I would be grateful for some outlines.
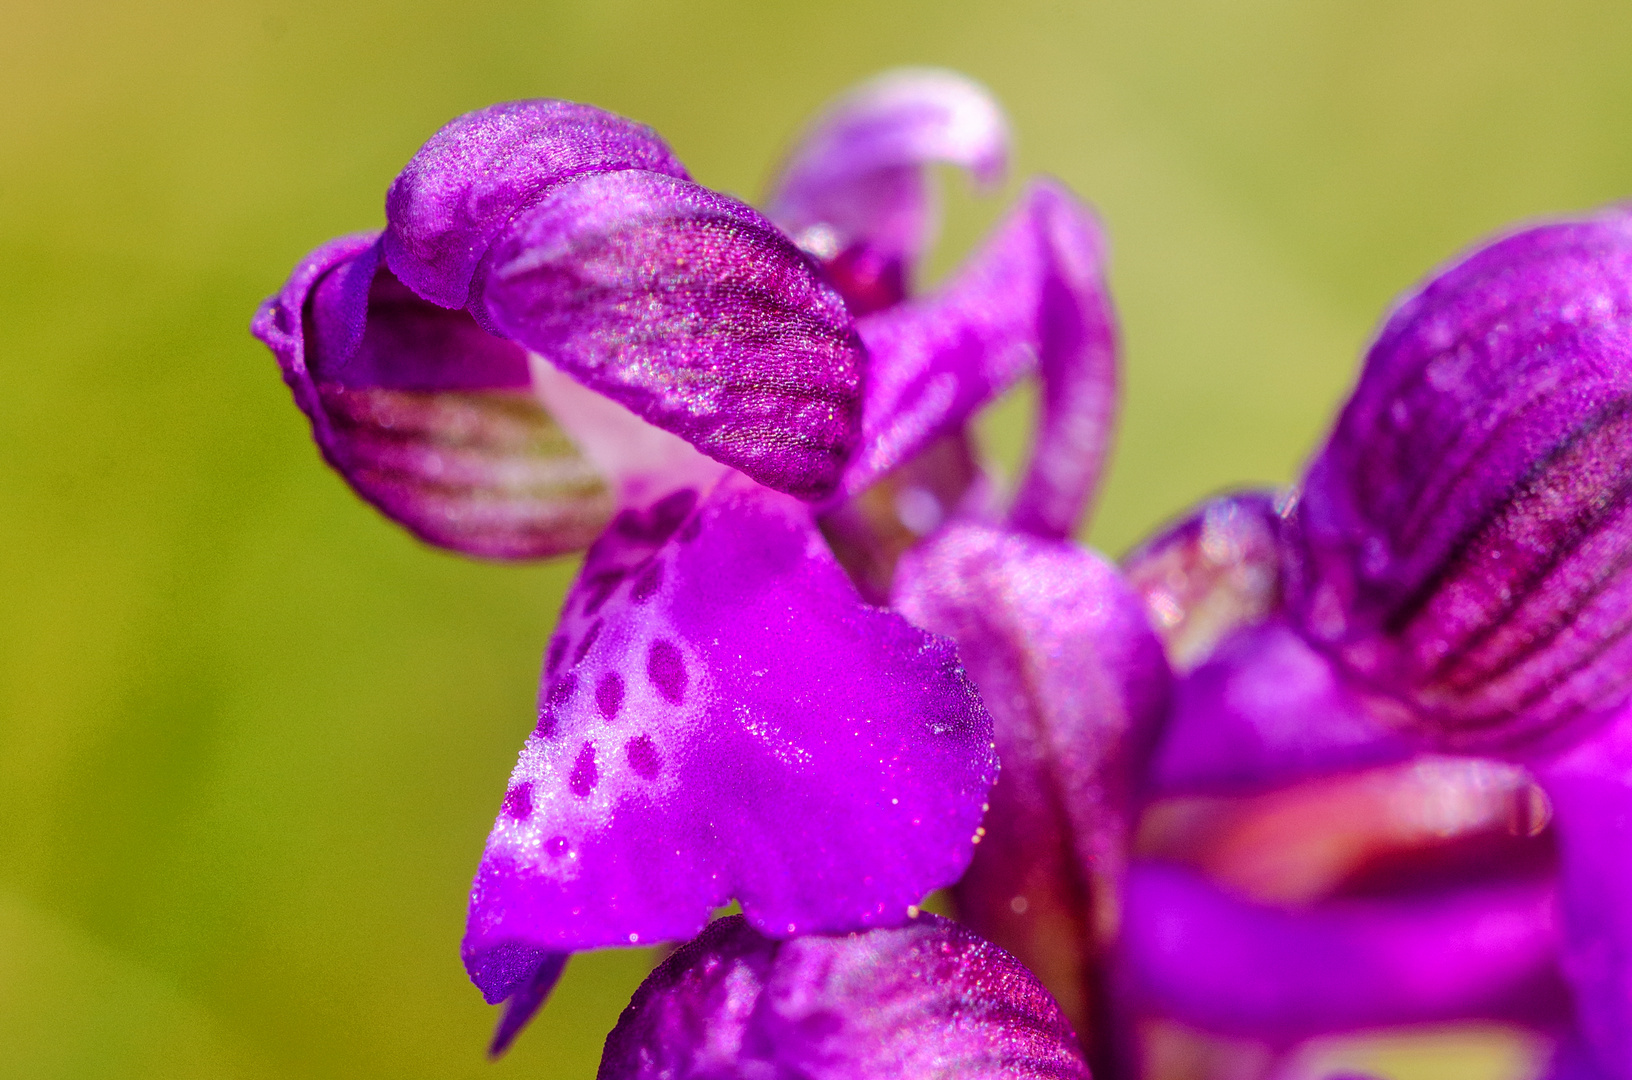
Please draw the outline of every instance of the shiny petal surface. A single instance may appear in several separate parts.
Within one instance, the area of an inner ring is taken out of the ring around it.
[[[768,215],[807,249],[827,263],[832,277],[858,314],[902,300],[914,264],[932,240],[937,213],[928,165],[951,164],[969,169],[978,181],[989,184],[1000,181],[1007,165],[1009,135],[1003,113],[985,88],[956,72],[933,69],[904,69],[885,74],[861,85],[837,101],[812,124],[786,161],[768,202]]]
[[[957,892],[960,917],[1037,971],[1081,1032],[1087,1032],[1099,989],[1092,985],[1094,959],[1114,938],[1137,776],[1164,713],[1170,676],[1160,645],[1145,619],[1143,605],[1113,566],[1084,547],[986,528],[954,525],[905,557],[897,577],[896,605],[915,624],[954,639],[992,715],[1002,770],[983,823],[985,835]]]
[[[1575,992],[1580,1026],[1586,1043],[1606,1076],[1621,1080],[1632,1077],[1632,715],[1623,713],[1614,724],[1543,770],[1542,778],[1557,815],[1562,871],[1565,934],[1563,966]]]
[[[861,449],[844,478],[843,493],[856,494],[938,438],[961,427],[977,410],[1019,378],[1035,370],[1042,380],[1041,412],[1031,461],[1021,481],[1012,515],[1015,526],[1042,536],[1064,537],[1076,529],[1096,485],[1113,424],[1116,387],[1116,331],[1103,273],[1104,244],[1091,213],[1058,184],[1037,180],[996,233],[940,293],[863,319],[858,325],[872,360],[863,413]]]
[[[748,206],[685,181],[651,172],[627,171],[583,176],[557,186],[525,212],[490,251],[482,304],[493,326],[580,381],[767,486],[811,500],[832,492],[859,436],[864,355],[842,301],[823,281],[813,262]]]
[[[1397,699],[1402,717],[1447,747],[1524,754],[1545,743],[1566,744],[1632,692],[1632,377],[1632,215],[1618,209],[1578,221],[1542,225],[1494,241],[1441,272],[1399,304],[1368,353],[1359,385],[1308,475],[1292,523],[1301,554],[1289,576],[1291,607],[1304,630],[1337,656],[1352,675]]]
[[[1286,1039],[1344,1029],[1475,1017],[1556,1018],[1563,993],[1552,961],[1558,945],[1555,886],[1546,880],[1402,899],[1335,900],[1303,911],[1265,906],[1236,899],[1190,871],[1136,862],[1130,871],[1121,952],[1132,995],[1145,1008],[1213,1031]]]
[[[673,955],[646,980],[608,1038],[598,1080],[870,1080],[891,1076],[924,1080],[1087,1080],[1088,1072],[1066,1021],[1047,992],[1017,960],[952,921],[923,913],[905,927],[834,937],[810,936],[782,942],[761,936],[740,915],[721,920]]]
[[[800,503],[732,475],[707,494],[682,489],[646,507],[624,509],[586,560],[546,659],[538,722],[514,772],[473,888],[464,955],[485,991],[492,958],[521,950],[556,952],[688,938],[700,930],[714,907],[735,896],[755,926],[773,936],[899,924],[927,891],[955,880],[967,864],[983,803],[995,772],[990,722],[950,645],[915,629],[897,615],[861,604]]]
[[[1122,559],[1123,572],[1144,600],[1153,625],[1163,639],[1174,668],[1185,673],[1200,664],[1236,629],[1261,622],[1280,606],[1281,557],[1276,496],[1269,492],[1244,492],[1209,500]]]
[[[1152,763],[1149,780],[1153,793],[1253,791],[1313,775],[1404,759],[1414,746],[1371,713],[1365,701],[1351,691],[1332,664],[1283,621],[1274,619],[1229,636],[1210,659],[1175,684],[1171,714]]]
[[[439,308],[414,295],[381,263],[376,236],[345,237],[317,250],[298,267],[283,291],[263,304],[251,328],[272,350],[325,458],[362,497],[427,542],[469,555],[509,559],[542,557],[583,549],[611,517],[611,499],[604,481],[531,392],[528,361],[523,349],[481,331],[467,313]]]
[[[420,149],[391,186],[386,199],[385,258],[398,277],[419,295],[446,308],[460,308],[471,302],[477,269],[486,251],[516,215],[554,185],[583,174],[638,168],[685,179],[687,172],[656,133],[645,126],[593,107],[565,101],[541,99],[504,103],[460,116],[443,127]]]

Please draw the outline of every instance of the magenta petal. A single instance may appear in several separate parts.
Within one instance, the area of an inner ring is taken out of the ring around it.
[[[721,1080],[796,1077],[806,1080],[1000,1080],[1087,1080],[1088,1072],[1069,1027],[1045,989],[1012,957],[954,922],[924,913],[904,927],[836,937],[809,936],[783,942],[765,938],[740,917],[721,919],[663,963],[641,986],[608,1039],[598,1080]]]
[[[700,499],[689,489],[620,514],[584,565],[547,658],[538,725],[523,751],[474,884],[464,953],[473,976],[482,981],[489,956],[518,948],[554,952],[686,938],[700,930],[714,907],[735,896],[755,926],[775,936],[900,923],[927,891],[955,880],[966,865],[995,767],[989,720],[950,647],[886,611],[863,605],[813,527],[807,507],[732,475]]]
[[[1553,961],[1558,944],[1555,885],[1545,881],[1476,888],[1427,897],[1333,900],[1308,910],[1275,909],[1234,898],[1191,872],[1157,864],[1136,863],[1129,872],[1121,956],[1131,994],[1142,1007],[1212,1031],[1286,1040],[1341,1029],[1481,1017],[1556,1018],[1561,990]]]
[[[1529,754],[1541,741],[1567,742],[1632,692],[1632,417],[1632,216],[1618,208],[1587,219],[1529,228],[1476,250],[1400,302],[1369,351],[1359,384],[1322,453],[1311,464],[1293,522],[1302,553],[1289,579],[1291,607],[1304,629],[1361,680],[1399,700],[1401,710],[1444,747]]]
[[[957,892],[960,917],[1035,970],[1084,1033],[1096,990],[1091,984],[1094,958],[1115,935],[1115,913],[1130,832],[1137,776],[1164,712],[1170,675],[1161,647],[1145,619],[1143,604],[1111,564],[1083,547],[980,527],[952,526],[903,558],[896,580],[896,604],[916,624],[954,639],[993,716],[998,753],[1003,767],[983,823],[985,836]]]
[[[569,954],[561,953],[540,953],[527,979],[518,986],[507,987],[509,993],[498,998],[507,1002],[489,1047],[489,1057],[496,1058],[505,1053],[516,1038],[547,1000],[564,971]]]
[[[823,497],[834,488],[859,435],[863,352],[842,301],[822,280],[814,264],[751,207],[688,182],[655,173],[628,171],[587,176],[559,185],[518,219],[491,251],[483,302],[492,324],[586,385],[768,486],[808,499]]]
[[[1149,773],[1152,794],[1252,792],[1309,776],[1386,763],[1410,757],[1414,745],[1369,712],[1365,701],[1351,691],[1330,661],[1282,621],[1275,619],[1229,636],[1210,659],[1176,683],[1170,716]]]
[[[900,299],[913,265],[931,241],[937,215],[927,167],[936,164],[962,165],[984,184],[1000,181],[1007,164],[1009,135],[1001,110],[984,87],[957,73],[933,69],[905,69],[885,74],[859,86],[830,106],[809,128],[784,165],[768,202],[768,215],[807,249],[826,261],[854,310],[873,310]],[[878,287],[894,284],[880,296]]]
[[[685,169],[651,128],[593,107],[559,100],[539,99],[500,104],[460,116],[441,128],[417,153],[392,184],[386,199],[385,255],[394,273],[421,296],[446,308],[464,307],[472,300],[473,278],[487,248],[517,214],[553,185],[586,173],[639,169],[686,179]]]
[[[1057,183],[1036,180],[995,234],[939,294],[867,317],[857,324],[873,360],[862,415],[862,446],[844,479],[843,492],[853,496],[942,436],[961,427],[977,410],[1023,375],[1038,369],[1043,382],[1041,412],[1034,451],[1012,511],[1015,526],[1046,537],[1069,536],[1086,509],[1104,459],[1113,420],[1116,385],[1115,323],[1103,277],[1103,240],[1091,213]]]
[[[1553,804],[1561,854],[1565,938],[1562,964],[1574,990],[1579,1021],[1584,1038],[1608,1078],[1632,1079],[1632,714],[1624,711],[1614,724],[1546,768],[1541,777]]]
[[[611,501],[604,482],[530,391],[529,363],[522,348],[481,331],[467,313],[439,308],[411,293],[381,262],[375,236],[355,236],[335,241],[315,251],[298,266],[284,290],[261,306],[251,328],[272,350],[326,460],[368,501],[425,541],[470,555],[494,558],[537,558],[578,550],[593,540],[610,515]]]

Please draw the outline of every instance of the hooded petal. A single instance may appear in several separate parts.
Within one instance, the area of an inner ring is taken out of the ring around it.
[[[262,304],[251,329],[272,350],[325,458],[362,497],[427,542],[471,555],[495,558],[536,558],[582,549],[610,518],[611,501],[600,473],[585,459],[531,392],[528,360],[522,348],[481,331],[467,313],[436,308],[409,291],[381,262],[377,236],[363,235],[339,239],[316,250],[299,265],[282,291]]]
[[[1274,619],[1229,636],[1208,661],[1176,683],[1171,713],[1150,769],[1150,785],[1154,793],[1251,791],[1308,776],[1399,760],[1412,754],[1413,745],[1371,712],[1366,701],[1351,691],[1333,664],[1281,620]]]
[[[822,280],[815,264],[750,207],[685,181],[651,171],[590,174],[557,185],[518,218],[489,252],[482,306],[492,325],[586,385],[766,485],[810,500],[828,495],[836,485],[859,433],[864,355],[842,301]]]
[[[474,297],[474,279],[486,250],[516,216],[554,185],[583,174],[633,169],[651,171],[685,179],[688,173],[655,132],[645,126],[590,106],[558,100],[541,99],[504,103],[463,115],[446,124],[420,149],[391,186],[386,202],[385,258],[397,276],[421,297],[447,308],[465,307]]]
[[[866,82],[835,102],[812,124],[788,158],[768,200],[768,215],[808,250],[824,260],[839,288],[858,314],[888,306],[904,298],[913,266],[932,240],[937,214],[927,167],[940,163],[963,166],[985,185],[1000,182],[1007,165],[1009,135],[1002,111],[984,87],[957,73],[938,69],[901,69]]]
[[[905,927],[834,937],[810,936],[782,942],[764,937],[739,915],[720,920],[668,959],[641,986],[608,1039],[598,1076],[602,1080],[761,1080],[798,1077],[807,1080],[872,1080],[887,1076],[932,1080],[1087,1080],[1089,1074],[1066,1021],[1044,987],[1014,958],[950,920],[923,913]]]
[[[1584,1039],[1608,1079],[1623,1080],[1632,1076],[1632,714],[1623,712],[1614,724],[1544,769],[1543,780],[1556,811],[1561,856],[1564,917],[1563,967],[1574,990],[1579,1022]]]
[[[1632,375],[1632,214],[1614,209],[1594,217],[1530,228],[1486,245],[1439,274],[1399,304],[1369,351],[1360,381],[1325,448],[1311,465],[1291,525],[1299,553],[1289,577],[1291,607],[1301,627],[1363,682],[1394,700],[1402,721],[1414,723],[1445,747],[1527,753],[1540,741],[1565,742],[1627,698],[1632,686]]]
[[[1449,1020],[1475,1016],[1557,1019],[1563,994],[1553,962],[1558,943],[1555,887],[1545,880],[1465,890],[1429,897],[1335,900],[1304,911],[1263,906],[1236,899],[1191,872],[1158,864],[1135,863],[1129,874],[1121,954],[1131,994],[1142,1007],[1213,1031],[1286,1039],[1351,1028]]]
[[[643,508],[625,508],[589,555],[547,656],[538,723],[522,754],[474,884],[464,954],[474,978],[492,995],[491,958],[687,938],[700,930],[714,907],[736,896],[754,926],[774,936],[899,924],[927,891],[955,880],[965,867],[995,766],[989,720],[949,645],[918,631],[894,614],[863,605],[815,531],[807,507],[730,475],[705,496],[684,489]]]
[[[862,418],[862,445],[844,478],[843,493],[854,495],[943,435],[956,431],[980,408],[1016,380],[1036,369],[1042,378],[1041,411],[1035,445],[1011,514],[1017,527],[1046,537],[1063,537],[1075,530],[1098,479],[1112,427],[1116,386],[1116,342],[1114,318],[1103,278],[1103,241],[1091,213],[1056,183],[1035,180],[1014,212],[949,285],[935,295],[863,319],[858,325],[872,360]]]
[[[961,917],[1033,968],[1087,1039],[1090,1013],[1103,1006],[1093,972],[1095,957],[1115,938],[1120,882],[1129,836],[1136,778],[1165,709],[1169,675],[1161,647],[1145,620],[1142,604],[1111,564],[1075,544],[970,526],[952,526],[904,558],[897,580],[896,604],[916,624],[955,640],[992,714],[1002,772],[991,796],[983,841],[956,893]]]
[[[1122,559],[1123,571],[1145,601],[1152,623],[1161,634],[1175,669],[1185,673],[1207,659],[1225,638],[1236,629],[1261,622],[1280,607],[1281,554],[1276,496],[1269,492],[1244,492],[1211,499]]]

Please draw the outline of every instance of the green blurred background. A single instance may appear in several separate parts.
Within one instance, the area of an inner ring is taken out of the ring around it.
[[[1287,480],[1326,422],[1370,329],[1389,297],[1478,236],[1518,218],[1588,207],[1632,192],[1632,8],[1596,2],[1270,2],[768,4],[716,0],[180,4],[64,0],[8,7],[0,48],[0,988],[0,1077],[590,1077],[602,1038],[645,968],[642,952],[580,957],[536,1028],[496,1067],[481,1058],[493,1015],[464,979],[457,956],[466,885],[530,717],[539,654],[572,566],[480,566],[423,548],[373,514],[322,467],[270,359],[245,331],[252,310],[306,250],[333,234],[380,225],[384,187],[421,141],[452,115],[505,98],[546,95],[588,101],[652,123],[703,183],[753,197],[798,124],[829,96],[882,67],[912,62],[955,66],[990,84],[1009,109],[1018,137],[1018,174],[1054,172],[1101,207],[1115,245],[1114,283],[1125,322],[1126,401],[1121,441],[1091,539],[1116,552],[1191,500],[1234,482]],[[949,268],[1001,208],[958,190],[936,268]],[[1011,408],[992,435],[1013,453],[1025,418]]]

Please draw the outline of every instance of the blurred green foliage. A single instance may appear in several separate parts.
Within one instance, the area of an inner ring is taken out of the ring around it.
[[[530,716],[538,658],[572,567],[492,568],[426,550],[374,515],[321,466],[268,356],[245,332],[252,310],[306,250],[335,233],[379,226],[385,185],[423,139],[454,114],[506,98],[546,95],[585,100],[652,123],[706,184],[752,197],[803,118],[851,81],[902,62],[951,65],[986,81],[1009,107],[1019,139],[1018,174],[1053,172],[1101,207],[1115,245],[1114,282],[1125,322],[1126,400],[1121,442],[1091,538],[1116,552],[1195,498],[1235,482],[1289,480],[1339,400],[1368,331],[1391,296],[1479,235],[1524,217],[1588,207],[1632,190],[1631,10],[1597,2],[1220,0],[981,4],[958,0],[801,4],[661,0],[329,3],[61,1],[9,7],[0,46],[0,659],[0,1077],[55,1078],[591,1076],[602,1039],[648,962],[638,951],[579,958],[541,1022],[498,1067],[480,1057],[492,1015],[465,981],[456,955],[467,883]],[[1003,205],[958,191],[937,269],[952,266]],[[1025,416],[1010,409],[992,437],[1016,452]]]

